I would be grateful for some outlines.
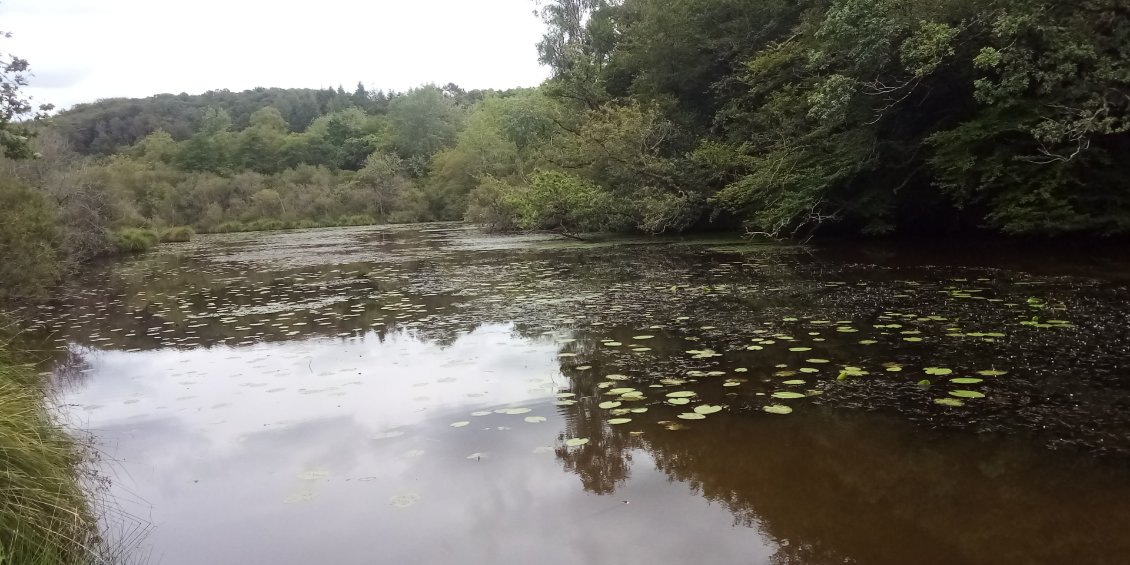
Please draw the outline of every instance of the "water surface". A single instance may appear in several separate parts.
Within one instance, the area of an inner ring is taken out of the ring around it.
[[[539,236],[491,237],[458,224],[417,227],[354,228],[202,237],[79,279],[57,303],[41,307],[34,330],[59,353],[55,370],[71,420],[95,434],[110,491],[123,513],[151,525],[139,551],[158,563],[548,563],[1001,564],[1130,562],[1130,492],[1125,455],[1130,447],[1126,280],[1107,264],[997,262],[850,250],[752,245],[730,238],[609,241],[587,244]]]

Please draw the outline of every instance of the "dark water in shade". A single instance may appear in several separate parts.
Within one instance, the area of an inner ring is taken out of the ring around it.
[[[156,563],[424,563],[1121,564],[1130,562],[1130,390],[1126,287],[1109,263],[1032,268],[1013,262],[1005,269],[934,257],[907,259],[898,249],[867,253],[748,245],[726,240],[624,240],[586,245],[540,237],[491,237],[454,224],[409,228],[365,228],[203,237],[77,280],[66,297],[38,311],[34,332],[59,351],[55,371],[71,421],[95,434],[118,513],[108,526],[112,536],[131,533],[131,519],[151,524],[137,551]],[[963,389],[985,395],[953,408],[934,402]],[[772,404],[793,408],[787,416],[764,412]],[[979,383],[950,384],[949,378],[981,378]]]

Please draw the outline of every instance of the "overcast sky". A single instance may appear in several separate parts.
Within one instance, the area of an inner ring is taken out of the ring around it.
[[[319,87],[342,85],[351,92],[360,80],[370,89],[403,90],[421,84],[454,82],[465,88],[536,86],[549,72],[538,65],[535,45],[544,27],[533,14],[535,2],[527,0],[0,0],[0,30],[12,32],[14,38],[2,41],[0,51],[28,59],[35,75],[28,91],[38,102],[50,102],[62,107],[108,97],[141,97],[164,92],[198,93],[215,89],[242,90],[258,86]]]

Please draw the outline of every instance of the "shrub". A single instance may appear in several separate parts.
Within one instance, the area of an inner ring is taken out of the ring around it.
[[[0,296],[26,296],[38,294],[56,281],[62,272],[61,258],[58,248],[58,235],[55,210],[42,194],[8,180],[0,182],[0,247],[3,258],[0,262]]]

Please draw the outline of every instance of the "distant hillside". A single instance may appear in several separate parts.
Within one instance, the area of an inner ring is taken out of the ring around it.
[[[86,154],[110,154],[135,143],[158,129],[165,130],[177,140],[187,139],[195,131],[206,108],[215,107],[224,109],[232,117],[232,125],[237,129],[246,128],[252,112],[271,105],[280,111],[292,132],[301,132],[317,117],[353,106],[359,107],[369,113],[380,113],[387,107],[388,99],[384,92],[369,93],[359,84],[353,94],[341,89],[299,89],[261,88],[240,92],[220,90],[197,95],[181,94],[161,94],[141,99],[118,98],[77,105],[53,118],[53,123],[68,139],[76,151]]]

